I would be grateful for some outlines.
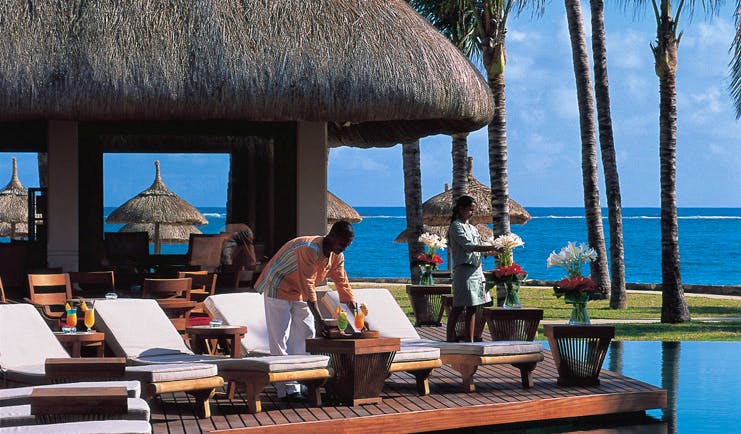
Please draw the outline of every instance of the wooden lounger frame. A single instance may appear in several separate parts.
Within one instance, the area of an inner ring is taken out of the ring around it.
[[[260,396],[261,393],[267,385],[274,382],[291,381],[299,381],[305,383],[309,390],[309,403],[313,406],[321,406],[321,400],[320,389],[328,379],[333,376],[332,370],[328,368],[323,368],[278,372],[267,372],[251,371],[228,369],[219,367],[219,373],[229,381],[234,381],[240,386],[244,387],[248,409],[248,413],[252,414],[262,412]]]
[[[461,374],[463,386],[466,392],[475,392],[475,386],[473,376],[480,365],[504,364],[510,364],[519,369],[521,374],[521,379],[523,388],[529,388],[533,386],[532,372],[535,368],[538,362],[543,361],[544,357],[542,352],[532,353],[513,355],[489,356],[484,356],[464,354],[441,354],[441,358],[442,362]]]
[[[424,396],[429,395],[429,383],[428,379],[433,370],[442,366],[442,362],[439,358],[434,360],[401,362],[391,363],[388,374],[396,372],[407,372],[414,375],[419,396]]]

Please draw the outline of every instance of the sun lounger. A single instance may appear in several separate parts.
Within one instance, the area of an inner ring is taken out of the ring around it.
[[[254,413],[261,411],[260,393],[270,383],[280,381],[305,381],[309,387],[310,402],[315,405],[321,405],[319,389],[331,375],[328,365],[329,357],[321,355],[272,356],[235,358],[228,358],[195,354],[189,349],[155,300],[137,299],[120,299],[116,300],[98,300],[95,305],[99,328],[106,333],[106,341],[116,356],[125,357],[132,364],[140,364],[200,362],[217,365],[219,373],[225,380],[234,381],[245,388],[249,412]],[[253,330],[248,330],[248,336]]]
[[[139,381],[91,381],[89,382],[82,382],[64,383],[0,389],[0,407],[4,406],[21,405],[30,404],[31,393],[34,389],[55,388],[70,388],[87,387],[116,386],[125,387],[129,398],[141,398],[141,386]]]
[[[46,375],[45,362],[49,359],[69,359],[71,364],[80,361],[70,357],[33,306],[26,304],[14,304],[12,305],[0,305],[0,368],[3,387],[23,385],[24,386],[46,384],[51,382]],[[126,368],[124,378],[130,380],[139,380],[142,384],[142,397],[147,400],[151,399],[154,395],[167,392],[184,391],[193,395],[198,403],[196,410],[200,418],[210,416],[209,400],[215,388],[223,385],[223,380],[216,375],[218,369],[208,364],[174,364],[143,366]],[[96,377],[96,373],[82,371],[75,381]]]
[[[402,346],[411,347],[417,346],[434,347],[439,349],[442,362],[460,373],[465,391],[471,392],[476,389],[472,378],[479,366],[494,364],[511,364],[520,370],[523,389],[532,387],[532,373],[537,363],[543,360],[543,348],[541,344],[527,341],[507,341],[464,343],[454,343],[426,340],[422,340],[389,291],[384,288],[353,289],[356,299],[360,302],[365,302],[369,309],[368,322],[383,337],[400,337]],[[329,312],[334,312],[339,302],[337,292],[333,291],[326,294],[321,301]],[[353,313],[348,312],[349,323],[353,323]]]
[[[89,413],[85,414],[71,414],[55,415],[50,418],[55,422],[73,422],[97,420],[110,420],[108,419],[143,421],[148,422],[150,417],[150,410],[148,404],[142,398],[127,398],[127,413],[110,415]],[[48,419],[32,414],[32,408],[31,404],[24,404],[22,405],[0,406],[0,427],[4,427],[34,425],[42,425],[47,423]]]
[[[107,420],[105,421],[93,421],[62,423],[39,425],[0,428],[0,434],[17,433],[40,434],[55,434],[64,433],[87,434],[98,434],[102,433],[111,434],[151,434],[151,426],[149,422],[142,421],[120,420]]]

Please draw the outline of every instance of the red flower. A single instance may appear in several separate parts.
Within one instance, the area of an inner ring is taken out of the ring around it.
[[[422,263],[426,263],[433,264],[436,266],[443,263],[443,259],[438,254],[430,255],[426,253],[422,253],[417,256],[417,260]]]
[[[494,276],[496,282],[512,282],[525,279],[527,275],[527,272],[521,268],[519,264],[513,262],[511,265],[504,266],[500,266],[492,272]]]
[[[557,282],[555,289],[557,293],[565,293],[574,291],[592,293],[597,292],[598,288],[597,284],[594,281],[587,277],[576,276],[578,277],[565,278]]]

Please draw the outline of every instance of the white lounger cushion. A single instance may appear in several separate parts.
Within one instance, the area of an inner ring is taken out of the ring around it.
[[[461,342],[457,343],[426,340],[421,340],[410,345],[415,345],[432,346],[438,348],[441,354],[461,354],[481,356],[495,356],[516,355],[543,352],[542,344],[528,341],[502,341],[480,342]]]
[[[167,363],[165,364],[154,364],[138,366],[127,366],[125,375],[127,379],[138,380],[147,383],[189,380],[212,377],[217,375],[218,371],[217,367],[211,364],[199,363]]]
[[[106,334],[106,343],[116,355],[132,358],[163,355],[164,354],[192,353],[185,344],[183,339],[162,310],[156,300],[150,299],[119,299],[115,300],[97,300],[95,304],[96,314],[96,325],[98,329]]]
[[[29,404],[32,391],[36,388],[41,388],[80,387],[126,387],[129,398],[139,398],[141,393],[141,386],[139,381],[102,381],[98,382],[84,382],[66,383],[4,389],[0,389],[0,406],[17,405]]]
[[[57,434],[62,433],[69,434],[73,433],[78,434],[98,434],[102,433],[113,434],[151,434],[151,426],[149,422],[141,421],[117,420],[109,420],[107,421],[94,421],[65,423],[14,427],[0,428],[0,433],[4,434],[9,433]]]
[[[80,415],[69,415],[70,420],[103,420],[113,418],[126,420],[149,421],[150,415],[150,410],[148,404],[142,398],[128,398],[128,413],[119,415],[98,415],[94,414]],[[31,404],[24,405],[6,406],[0,408],[0,427],[18,426],[27,425],[36,425],[40,423],[31,412]]]
[[[370,310],[366,318],[372,329],[379,331],[380,337],[397,337],[404,341],[420,340],[420,336],[388,290],[384,288],[359,288],[352,290],[358,303],[364,302]],[[337,291],[330,291],[325,294],[321,301],[330,312],[334,314],[336,307],[340,304]],[[343,303],[341,307],[347,314],[350,325],[354,323],[354,316]]]
[[[2,370],[31,365],[44,365],[46,358],[66,358],[70,357],[66,351],[51,331],[37,310],[31,304],[0,304],[0,366]]]
[[[327,368],[330,357],[321,355],[308,355],[230,358],[195,354],[183,344],[183,340],[155,300],[137,299],[117,300],[97,300],[96,305],[96,314],[99,326],[106,334],[106,340],[117,356],[124,356],[134,364],[150,364],[164,363],[168,364],[187,363],[207,363],[224,369],[269,372],[275,372],[321,368]],[[155,340],[159,346],[155,349],[148,349],[149,334],[135,328],[131,329],[126,311],[135,312],[139,315],[147,317],[151,323],[162,329],[156,335]],[[179,352],[174,351],[181,345]]]
[[[239,293],[213,295],[205,298],[204,305],[206,309],[214,318],[222,320],[226,325],[239,326],[247,326],[247,333],[241,341],[242,349],[244,355],[261,354],[270,354],[268,339],[267,325],[264,307],[264,299],[263,294],[243,292]]]
[[[412,345],[406,345],[406,343],[402,343],[400,350],[396,352],[392,361],[393,363],[406,362],[415,362],[440,359],[440,349],[431,347]]]

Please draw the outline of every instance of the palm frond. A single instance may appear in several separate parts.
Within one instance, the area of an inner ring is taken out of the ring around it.
[[[741,0],[738,0],[736,9],[735,22],[736,32],[730,51],[732,54],[730,65],[730,80],[731,78],[729,89],[735,105],[736,111],[736,118],[741,120]]]

